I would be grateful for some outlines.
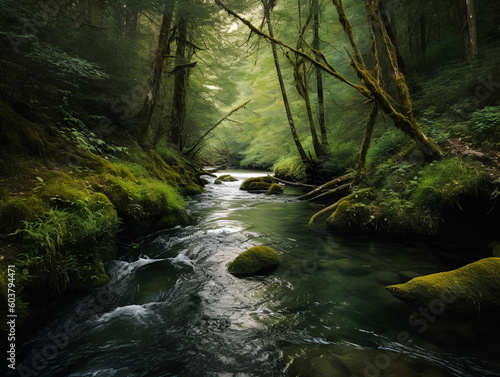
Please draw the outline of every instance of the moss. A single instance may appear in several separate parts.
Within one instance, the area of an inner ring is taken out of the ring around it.
[[[88,289],[92,289],[101,287],[109,283],[110,279],[106,272],[102,261],[96,261],[96,262],[86,266],[82,267],[81,277],[80,277],[84,284],[82,284],[82,288]]]
[[[273,165],[273,171],[276,176],[284,180],[299,181],[305,180],[307,178],[306,167],[299,157],[289,157],[287,158],[282,158]]]
[[[22,221],[32,221],[45,210],[48,208],[42,200],[34,196],[30,196],[28,197],[14,197],[4,200],[0,203],[0,229],[6,233],[10,233],[18,229],[22,226]]]
[[[118,177],[108,176],[104,177],[97,183],[101,188],[105,194],[115,206],[118,213],[121,217],[128,221],[141,222],[146,226],[156,223],[162,216],[167,216],[174,211],[180,211],[184,212],[185,205],[185,201],[175,188],[164,182],[157,180],[149,180],[141,179],[136,182],[131,181]]]
[[[150,160],[147,167],[153,176],[160,180],[165,181],[173,185],[181,181],[181,175],[177,172],[169,165],[165,162],[157,152],[151,149],[148,154]]]
[[[268,193],[273,194],[282,194],[284,189],[282,185],[275,183],[274,183],[269,187],[268,192]]]
[[[0,100],[0,134],[3,136],[0,140],[0,150],[11,153],[20,153],[29,154],[34,156],[57,155],[58,149],[52,141],[50,141],[46,129],[42,126],[27,120],[17,113],[8,105],[4,102]]]
[[[240,187],[240,190],[251,191],[268,191],[275,182],[273,178],[266,176],[264,177],[249,178],[244,181]]]
[[[228,271],[232,274],[238,276],[248,276],[268,273],[275,269],[280,263],[279,255],[271,248],[264,246],[255,246],[240,254],[238,256],[234,261],[228,264]]]
[[[218,177],[218,181],[219,180],[223,182],[233,182],[238,181],[238,179],[230,175],[226,174],[227,175],[222,175]]]
[[[223,182],[219,179],[216,179],[214,182],[214,184],[219,185],[223,184],[221,183]]]
[[[428,275],[415,278],[406,283],[388,286],[387,290],[396,297],[415,307],[425,307],[435,310],[444,311],[448,314],[455,314],[468,316],[487,315],[499,316],[500,310],[500,297],[497,293],[500,289],[500,258],[490,257],[467,265],[455,270]]]
[[[341,232],[358,233],[367,231],[368,225],[372,222],[375,217],[372,212],[375,212],[375,207],[366,205],[359,203],[355,203],[353,204],[348,201],[342,201],[335,211],[327,220],[328,229],[333,232]]]
[[[410,200],[419,206],[436,209],[458,204],[459,196],[463,194],[472,195],[477,191],[479,187],[487,178],[483,172],[483,168],[477,163],[458,157],[452,157],[429,164],[421,171],[417,186],[411,195]]]

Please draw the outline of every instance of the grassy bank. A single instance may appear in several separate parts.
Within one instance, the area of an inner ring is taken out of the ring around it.
[[[6,266],[14,264],[16,268],[17,309],[20,316],[27,316],[30,307],[36,307],[39,302],[46,302],[67,293],[82,292],[104,284],[109,280],[103,265],[117,255],[117,240],[122,229],[145,229],[153,227],[165,227],[189,223],[190,217],[186,210],[186,198],[202,191],[195,169],[180,156],[165,148],[159,153],[153,150],[145,152],[133,144],[117,147],[93,136],[74,130],[38,126],[21,117],[8,106],[2,102],[0,130],[6,137],[0,159],[2,163],[0,201],[1,264],[0,279],[3,288],[7,285]],[[5,311],[7,300],[5,296],[0,300]],[[6,289],[2,289],[2,295],[6,295]]]

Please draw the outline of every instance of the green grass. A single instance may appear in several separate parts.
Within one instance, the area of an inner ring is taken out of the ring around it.
[[[461,194],[474,195],[478,190],[480,186],[488,178],[482,171],[482,167],[479,163],[460,157],[451,157],[430,164],[420,171],[417,184],[410,198],[417,206],[434,209],[450,206],[457,205]]]
[[[298,155],[294,157],[282,157],[273,165],[272,169],[275,175],[279,177],[284,179],[300,181],[306,179],[306,168]]]

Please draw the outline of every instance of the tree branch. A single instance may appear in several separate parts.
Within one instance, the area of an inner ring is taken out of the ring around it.
[[[225,120],[231,116],[234,113],[242,108],[248,104],[251,100],[248,100],[242,104],[238,106],[232,110],[222,118],[213,126],[201,136],[198,140],[186,153],[186,155],[190,155],[196,148],[210,133],[211,132]]]
[[[328,66],[318,61],[309,55],[288,45],[281,41],[275,38],[268,35],[256,27],[250,22],[230,9],[224,4],[219,0],[215,0],[216,4],[223,9],[230,15],[238,19],[255,33],[259,35],[267,40],[278,44],[311,62],[314,65],[320,68],[331,75],[355,89],[367,98],[371,98],[371,93],[365,88],[359,85],[353,83],[348,80],[342,75],[335,70],[332,65],[328,63]]]

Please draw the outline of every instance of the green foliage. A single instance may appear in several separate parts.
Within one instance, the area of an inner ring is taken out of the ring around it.
[[[497,145],[500,141],[500,106],[489,106],[474,112],[471,116],[468,125],[469,130],[474,134],[477,139],[483,142],[488,141]]]
[[[306,167],[298,155],[293,157],[281,157],[273,166],[273,170],[274,174],[278,177],[286,180],[290,180],[301,181],[306,179]]]
[[[418,179],[418,183],[411,196],[411,200],[415,202],[416,205],[435,210],[448,206],[459,204],[459,198],[461,194],[476,195],[480,186],[487,178],[480,164],[458,157],[451,157],[430,164],[423,169]]]
[[[367,155],[368,164],[377,164],[382,162],[393,156],[395,154],[401,151],[402,148],[409,142],[409,138],[401,132],[393,128],[389,128],[389,129],[381,135],[377,140],[373,141]]]
[[[34,196],[28,197],[13,197],[0,201],[0,228],[5,232],[9,233],[19,229],[22,225],[22,221],[32,221],[46,209],[46,205],[38,198]]]
[[[119,177],[108,175],[104,175],[98,182],[99,185],[104,186],[103,192],[111,201],[115,206],[118,213],[122,218],[139,222],[146,223],[172,212],[184,212],[185,202],[176,189],[164,182],[156,180],[150,180],[140,179],[136,182]]]
[[[26,269],[32,277],[37,277],[37,284],[41,284],[44,289],[56,289],[61,292],[67,289],[70,285],[75,286],[101,284],[107,280],[102,269],[102,260],[110,258],[114,252],[113,239],[118,229],[118,217],[110,201],[103,194],[93,194],[87,200],[61,201],[57,206],[44,213],[35,221],[30,222],[26,221],[24,228],[18,230],[15,234],[21,236],[29,251],[19,254],[17,263],[20,270]]]

